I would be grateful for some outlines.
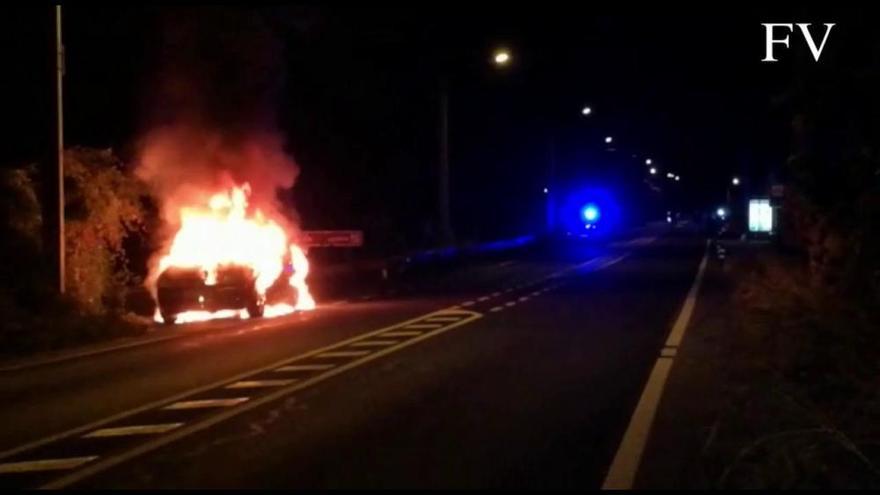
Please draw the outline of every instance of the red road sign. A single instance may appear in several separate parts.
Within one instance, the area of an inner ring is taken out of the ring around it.
[[[305,247],[359,247],[363,245],[363,231],[358,231],[329,230],[327,231],[302,231],[302,241]]]

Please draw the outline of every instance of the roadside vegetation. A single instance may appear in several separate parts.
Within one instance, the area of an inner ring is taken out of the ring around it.
[[[58,297],[53,276],[47,261],[52,255],[44,244],[43,215],[40,198],[40,177],[36,165],[0,170],[0,252],[4,261],[0,266],[0,313],[4,316],[0,336],[0,355],[13,355],[143,332],[146,326],[125,312],[130,288],[139,284],[127,255],[126,240],[141,234],[149,214],[150,200],[145,187],[127,171],[122,162],[112,151],[78,147],[65,151],[66,277],[66,295]]]
[[[820,78],[790,91],[786,99],[793,108],[792,131],[793,152],[782,171],[786,185],[782,224],[783,238],[777,248],[735,261],[737,288],[731,311],[737,322],[731,335],[719,336],[727,350],[724,367],[731,392],[708,443],[712,444],[708,479],[721,487],[827,488],[880,487],[880,143],[874,108],[860,103],[865,112],[844,112],[865,97],[865,91],[877,85],[862,72],[846,72],[852,76],[832,83]]]

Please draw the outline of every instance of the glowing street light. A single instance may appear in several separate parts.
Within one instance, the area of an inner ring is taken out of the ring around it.
[[[654,167],[651,167],[649,171],[650,174],[652,175],[656,175],[657,171],[658,170]]]
[[[611,144],[613,142],[613,138],[612,136],[609,136],[605,137],[605,143],[607,144]]]
[[[740,185],[740,179],[737,177],[733,177],[731,181],[732,185],[736,186]]]
[[[508,65],[511,61],[512,57],[510,51],[504,48],[499,48],[494,52],[493,57],[493,61],[495,65],[500,66],[504,66]]]
[[[590,106],[584,106],[581,112],[583,114],[581,115],[587,116],[591,114],[592,112],[592,110]]]
[[[651,158],[647,158],[645,161],[645,164],[650,166],[651,164],[652,166],[652,160]]]
[[[672,179],[676,176],[670,172],[667,172],[666,177],[670,179]]]
[[[677,175],[674,177],[675,181],[680,181],[680,177],[681,176]]]

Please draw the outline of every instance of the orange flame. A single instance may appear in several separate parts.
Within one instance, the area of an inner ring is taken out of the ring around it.
[[[247,209],[251,186],[245,185],[211,195],[206,205],[189,205],[179,209],[180,226],[164,254],[160,256],[149,280],[155,297],[158,277],[169,268],[199,269],[204,275],[204,285],[216,285],[218,270],[223,266],[249,267],[255,277],[254,285],[261,302],[265,302],[267,290],[281,278],[284,272],[285,259],[288,253],[294,270],[287,282],[297,293],[295,304],[281,302],[265,305],[263,317],[275,317],[301,310],[311,310],[317,307],[306,282],[309,269],[309,262],[303,250],[291,241],[280,224],[269,218],[259,209]],[[176,315],[176,324],[230,317],[248,318],[248,312],[242,309],[225,309],[217,311],[187,311]],[[154,319],[162,321],[158,306]]]

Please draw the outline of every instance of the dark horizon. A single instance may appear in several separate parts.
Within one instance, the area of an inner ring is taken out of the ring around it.
[[[291,198],[306,228],[363,228],[384,244],[399,232],[409,243],[417,243],[437,227],[425,222],[436,215],[439,82],[444,73],[450,85],[450,151],[453,218],[463,238],[491,238],[531,231],[543,222],[542,205],[552,162],[559,177],[639,176],[643,159],[650,157],[661,171],[679,174],[683,181],[668,188],[667,208],[706,211],[723,202],[730,176],[750,178],[745,185],[759,195],[784,177],[785,161],[792,152],[792,118],[812,103],[797,96],[801,88],[825,84],[832,72],[858,71],[870,46],[868,22],[850,10],[834,15],[838,30],[817,67],[803,43],[793,43],[789,55],[777,64],[762,63],[765,10],[754,6],[719,10],[647,9],[632,15],[624,9],[543,10],[537,23],[530,8],[485,5],[464,10],[438,2],[431,7],[366,7],[310,3],[255,7],[116,7],[97,10],[71,5],[64,8],[67,73],[65,79],[65,131],[67,146],[113,147],[127,162],[137,161],[138,142],[155,126],[172,122],[197,98],[200,115],[221,129],[276,128],[301,171]],[[4,168],[38,160],[49,148],[51,125],[51,57],[47,55],[49,10],[15,10],[6,20],[4,45],[18,75],[3,81],[7,123],[17,137],[3,144]],[[645,187],[629,199],[657,219],[665,214]],[[499,45],[515,52],[514,64],[502,70],[491,66],[489,55]],[[185,72],[189,92],[169,97],[175,72]],[[615,152],[607,152],[602,139],[613,134]],[[814,7],[798,7],[799,16],[809,19]],[[595,110],[588,119],[578,113],[585,104]]]

